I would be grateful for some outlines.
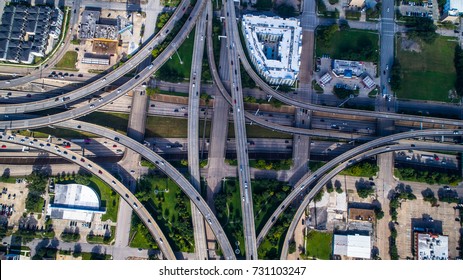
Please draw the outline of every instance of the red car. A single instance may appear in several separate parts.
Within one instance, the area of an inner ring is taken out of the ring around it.
[[[2,149],[6,148],[6,145],[2,145],[1,148],[4,148]]]
[[[115,144],[114,143],[113,148],[116,148],[118,146]]]
[[[85,159],[83,158],[81,158],[81,162],[85,162]]]
[[[102,170],[99,170],[98,173],[101,174],[102,174]]]

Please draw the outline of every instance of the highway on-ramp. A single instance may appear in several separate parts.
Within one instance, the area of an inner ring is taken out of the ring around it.
[[[189,0],[183,0],[179,5],[165,26],[144,46],[134,55],[121,66],[99,79],[76,90],[63,95],[58,98],[52,98],[34,102],[16,104],[0,105],[0,114],[12,114],[39,111],[59,106],[76,101],[101,89],[111,84],[123,76],[131,71],[151,55],[153,48],[163,42],[178,21],[183,17],[184,13],[190,2]],[[165,61],[172,55],[176,48],[175,46],[180,46],[183,41],[191,30],[199,14],[204,7],[206,1],[202,0],[197,2],[191,14],[190,18],[182,28],[179,33],[172,42],[153,63],[153,66],[149,66],[151,71],[145,71],[146,78],[160,68]],[[127,83],[129,86],[120,87],[131,89],[139,84],[133,79]],[[6,81],[2,83],[10,83],[9,88],[12,82]],[[126,91],[119,93],[119,95],[123,95]],[[26,79],[26,76],[19,79]]]
[[[251,185],[248,153],[247,146],[246,127],[240,70],[240,66],[238,56],[234,43],[236,36],[239,40],[239,34],[231,27],[234,25],[235,13],[234,1],[229,0],[224,7],[226,14],[226,31],[228,47],[228,58],[230,62],[229,69],[233,102],[232,106],[233,110],[234,127],[235,133],[237,156],[239,171],[240,192],[241,200],[246,259],[257,259],[257,254],[256,237]]]
[[[106,183],[125,200],[140,218],[153,236],[153,237],[166,258],[170,260],[174,260],[175,256],[173,251],[161,230],[153,218],[142,204],[126,187],[107,171],[87,158],[83,157],[72,151],[50,143],[36,139],[7,133],[2,133],[0,136],[1,141],[25,146],[49,152],[49,153],[54,154],[80,166],[89,172],[98,177]]]
[[[204,9],[203,13],[196,24],[193,52],[190,76],[190,85],[188,103],[188,167],[190,175],[190,181],[197,191],[201,191],[200,181],[201,179],[199,165],[199,111],[200,94],[202,63],[204,51],[204,39],[206,35],[206,18],[208,18],[208,9]],[[204,219],[199,211],[194,204],[191,204],[192,212],[192,221],[194,229],[195,249],[198,260],[208,260],[207,246]],[[206,5],[211,5],[209,0]]]
[[[186,178],[174,167],[167,162],[160,156],[147,147],[125,135],[116,132],[106,128],[96,125],[79,121],[72,120],[55,124],[59,127],[87,132],[114,140],[118,142],[122,145],[140,154],[147,160],[154,164],[177,184],[196,206],[202,214],[208,221],[212,230],[216,236],[218,242],[222,250],[225,259],[235,259],[235,254],[220,224],[206,202]]]
[[[270,217],[271,217],[266,223],[259,234],[257,239],[258,245],[260,244],[268,233],[271,227],[279,216],[291,203],[299,194],[307,192],[310,185],[318,180],[321,176],[335,167],[342,162],[349,160],[358,155],[364,152],[382,145],[390,144],[396,141],[409,138],[417,138],[427,136],[449,136],[462,135],[463,131],[457,131],[441,129],[434,129],[430,130],[425,130],[400,133],[376,139],[354,148],[346,152],[332,160],[308,176],[303,177],[295,186],[293,190],[284,200]]]
[[[313,198],[323,187],[330,180],[340,172],[351,165],[351,160],[355,160],[355,162],[358,162],[378,154],[401,150],[406,150],[410,149],[410,144],[396,144],[386,147],[384,146],[370,150],[354,157],[350,160],[341,162],[339,165],[327,174],[311,189],[309,193],[304,199],[302,203],[297,210],[295,215],[286,234],[282,249],[281,255],[280,259],[286,259],[288,254],[289,246],[289,242],[293,237],[295,229],[309,203]],[[427,143],[417,143],[413,149],[416,150],[430,150],[435,151],[440,150],[462,152],[463,150],[463,146],[459,145],[449,144]]]
[[[164,62],[174,53],[176,49],[184,40],[193,28],[196,19],[204,8],[206,5],[199,5],[207,1],[198,1],[191,14],[190,18],[173,40],[160,55],[156,58],[152,64],[144,69],[129,81],[97,101],[91,103],[87,106],[77,108],[53,115],[31,119],[7,121],[0,122],[0,129],[27,129],[41,127],[65,120],[74,119],[86,115],[99,108],[108,104],[131,90],[135,87],[139,85],[161,67]],[[98,90],[99,87],[94,84],[101,82],[104,86],[108,81],[110,79],[106,77],[89,85],[94,85],[95,88],[90,89],[86,88],[84,91],[87,96],[88,94],[87,90]],[[140,52],[145,51],[150,53],[145,46]],[[63,105],[66,101],[63,102],[59,101]],[[126,63],[130,65],[130,60]],[[27,106],[26,104],[22,103],[21,105]],[[133,68],[137,65],[133,64]]]

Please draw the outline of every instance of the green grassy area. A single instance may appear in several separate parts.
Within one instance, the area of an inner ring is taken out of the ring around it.
[[[158,116],[148,116],[146,123],[145,137],[158,137],[181,138],[186,138],[188,134],[188,119],[184,118],[160,117]],[[206,127],[206,137],[209,137],[211,128],[211,122],[207,120]],[[203,131],[204,121],[201,119],[199,122],[200,132],[200,136],[203,137]]]
[[[96,191],[101,201],[101,207],[106,207],[106,213],[102,215],[101,220],[103,221],[110,220],[117,223],[117,217],[119,201],[119,196],[116,192],[111,189],[109,185],[108,185],[96,176],[89,176],[89,182],[88,186]],[[76,183],[73,178],[66,178],[59,180],[56,178],[56,182],[63,184],[67,184]]]
[[[401,39],[397,40],[397,57],[400,63],[402,72],[402,79],[401,88],[397,93],[397,97],[405,99],[431,100],[448,102],[453,101],[448,98],[449,90],[453,89],[455,84],[456,76],[454,65],[454,55],[456,42],[451,40],[447,37],[438,37],[431,45],[421,42],[421,52],[417,53],[402,50],[400,46]]]
[[[287,139],[292,139],[293,137],[292,135],[276,131],[273,131],[262,127],[257,125],[251,125],[247,124],[246,127],[246,133],[248,138],[266,138]],[[228,138],[234,138],[235,136],[233,123],[229,123],[228,130]]]
[[[0,176],[0,182],[3,183],[14,183],[16,182],[16,178],[20,178],[18,177],[2,176]]]
[[[323,44],[319,36],[320,32],[317,32],[316,41],[316,56],[320,57],[323,55],[330,55],[331,58],[336,59],[358,60],[376,62],[378,61],[379,45],[379,38],[378,34],[370,31],[351,29],[335,32],[327,44]]]
[[[133,214],[132,215],[130,233],[130,242],[129,246],[134,248],[153,249],[158,249],[158,246],[151,234],[146,227],[141,221],[137,215]]]
[[[177,53],[173,54],[171,58],[156,72],[156,76],[157,76],[162,80],[170,81],[189,80],[191,68],[192,60],[193,49],[194,43],[195,31],[193,30],[178,49]],[[181,59],[182,63],[180,62],[179,55]]]
[[[95,112],[90,114],[83,117],[79,118],[79,120],[96,124],[113,129],[115,131],[126,135],[128,124],[129,114],[119,113],[111,113]]]
[[[92,253],[88,252],[81,252],[82,260],[111,260],[113,256],[106,254]]]
[[[69,139],[76,138],[90,138],[97,137],[99,136],[89,133],[76,131],[67,129],[59,128],[59,129],[47,127],[43,127],[43,128],[34,129],[34,130],[25,131],[25,130],[20,132],[19,134],[25,136],[32,136],[38,138],[46,138],[50,135],[61,138],[65,138]]]
[[[220,192],[216,194],[214,201],[218,219],[224,230],[231,244],[234,249],[239,248],[240,250],[240,254],[236,255],[238,259],[243,259],[245,255],[245,251],[242,222],[241,201],[239,185],[236,178],[228,178],[222,185]],[[239,246],[236,245],[237,241],[239,242]]]
[[[311,230],[306,237],[307,241],[307,251],[305,255],[307,257],[312,257],[318,259],[325,260],[329,260],[331,255],[332,247],[331,245],[332,241],[332,233],[327,233],[315,231]]]
[[[61,60],[56,64],[54,68],[56,69],[74,71],[78,71],[78,70],[75,66],[76,60],[77,62],[77,57],[78,55],[76,51],[67,51]]]
[[[165,235],[172,247],[174,251],[190,252],[194,252],[194,242],[191,218],[191,211],[190,202],[186,195],[181,190],[171,179],[161,176],[145,176],[137,186],[136,196],[145,206],[152,215]]]

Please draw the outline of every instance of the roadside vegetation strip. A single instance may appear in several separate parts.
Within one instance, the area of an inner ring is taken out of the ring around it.
[[[241,199],[240,195],[239,184],[235,178],[226,178],[224,181],[220,190],[214,197],[214,202],[217,218],[222,226],[226,234],[228,239],[234,248],[240,250],[239,254],[236,255],[238,259],[245,259],[245,246],[243,232],[243,222],[241,208]]]
[[[286,234],[292,219],[294,216],[296,209],[292,207],[288,207],[285,212],[283,212],[269,231],[260,244],[258,248],[258,253],[259,259],[270,260],[276,260],[280,258],[281,253],[283,246]]]

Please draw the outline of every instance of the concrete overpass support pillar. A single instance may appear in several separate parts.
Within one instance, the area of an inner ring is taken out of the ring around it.
[[[308,166],[310,143],[310,137],[301,135],[294,135],[293,142],[293,160],[292,175],[290,179],[290,184],[295,183],[303,176],[308,172]],[[296,127],[305,128],[310,128],[311,115],[311,111],[304,109],[298,108],[295,113],[295,117]]]
[[[133,95],[131,111],[128,124],[127,135],[137,141],[142,142],[144,138],[148,101],[148,97],[144,91],[134,91]],[[141,159],[139,154],[127,148],[123,158],[118,164],[118,172],[122,179],[122,181],[130,191],[135,192],[136,188],[137,179],[142,175],[139,167],[139,163]],[[118,218],[116,230],[115,246],[120,247],[127,247],[130,241],[129,238],[132,213],[132,209],[125,200],[120,199],[120,202],[118,212]]]

